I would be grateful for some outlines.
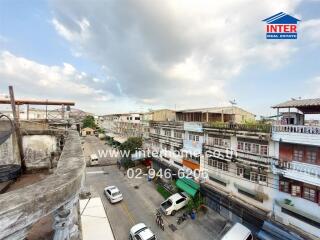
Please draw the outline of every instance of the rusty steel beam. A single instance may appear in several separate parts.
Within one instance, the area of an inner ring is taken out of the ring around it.
[[[22,105],[26,104],[35,105],[58,105],[71,106],[75,106],[75,102],[67,101],[58,101],[40,100],[36,100],[20,99],[16,99],[15,101],[15,105]],[[11,103],[10,99],[0,99],[0,104],[11,104]]]

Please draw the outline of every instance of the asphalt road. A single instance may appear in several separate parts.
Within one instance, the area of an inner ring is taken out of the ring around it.
[[[111,148],[111,146],[107,145],[104,140],[101,140],[95,136],[87,136],[82,138],[84,142],[83,146],[84,148],[84,153],[87,161],[88,163],[90,159],[90,155],[94,153],[98,156],[99,161],[99,165],[113,165],[117,163],[118,157],[114,156],[111,155],[116,153],[117,150]]]
[[[155,213],[160,204],[164,199],[156,190],[153,182],[148,182],[146,178],[135,179],[129,179],[123,172],[118,169],[116,165],[109,165],[111,166],[88,167],[86,177],[86,187],[90,188],[92,192],[94,192],[100,196],[105,207],[107,215],[114,233],[116,240],[127,240],[129,231],[132,226],[141,222],[145,223],[156,235],[158,239],[167,240],[172,240],[219,239],[219,234],[227,222],[221,216],[214,212],[210,212],[203,217],[199,217],[194,221],[189,219],[180,225],[175,224],[177,217],[183,213],[179,212],[176,217],[168,216],[164,217],[165,227],[164,232],[155,224]],[[119,203],[110,204],[104,195],[104,188],[110,185],[116,185],[123,194],[124,200]],[[85,137],[85,155],[90,155],[92,151],[97,151],[101,143],[97,143],[98,139],[93,137]],[[174,224],[177,230],[173,232],[167,225]],[[106,158],[104,161],[109,162],[115,161]]]

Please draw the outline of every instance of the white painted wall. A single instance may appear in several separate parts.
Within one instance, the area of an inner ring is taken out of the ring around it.
[[[307,213],[315,216],[318,217],[320,216],[320,207],[318,204],[302,198],[300,197],[296,197],[286,193],[278,191],[274,198],[280,201],[281,201],[285,199],[290,199],[294,205],[294,207]],[[320,238],[320,233],[319,229],[300,220],[293,217],[282,212],[281,211],[281,207],[276,204],[274,206],[274,212],[276,216],[276,219],[281,220],[279,219],[283,220],[283,223],[288,225],[290,224],[295,226],[299,228]]]
[[[317,146],[320,146],[320,134],[309,134],[301,133],[283,132],[273,132],[272,135],[272,139],[279,142],[280,141],[290,143],[301,144]]]

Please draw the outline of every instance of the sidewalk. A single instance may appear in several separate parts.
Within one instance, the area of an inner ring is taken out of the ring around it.
[[[102,202],[99,196],[94,198],[80,200],[80,208],[82,228],[82,232],[83,240],[104,239],[115,240],[113,233]]]

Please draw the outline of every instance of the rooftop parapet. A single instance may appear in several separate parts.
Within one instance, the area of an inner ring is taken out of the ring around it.
[[[39,182],[18,190],[6,193],[0,196],[0,239],[25,239],[27,232],[33,224],[43,217],[52,213],[65,206],[77,197],[83,184],[85,173],[85,160],[83,154],[79,134],[75,131],[68,131],[66,137],[66,142],[60,157],[57,168],[54,173],[43,180]]]

